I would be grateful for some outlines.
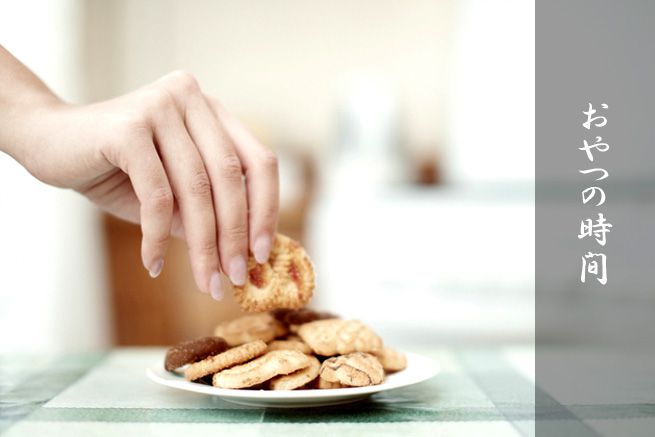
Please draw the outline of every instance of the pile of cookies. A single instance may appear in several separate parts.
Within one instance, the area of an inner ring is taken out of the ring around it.
[[[316,388],[320,389],[376,385],[382,383],[387,373],[398,371],[406,368],[406,357],[401,353],[384,346],[380,337],[358,320],[343,320],[332,314],[302,308],[311,299],[314,288],[314,274],[311,262],[299,243],[278,233],[273,243],[268,262],[259,265],[251,255],[248,261],[248,277],[245,285],[234,288],[235,297],[245,311],[255,312],[218,325],[213,336],[182,343],[168,350],[164,366],[169,372],[183,369],[185,377],[190,381],[208,384],[221,388],[238,389],[242,388],[280,390],[309,389]]]
[[[404,369],[407,365],[404,354],[384,346],[380,337],[358,320],[343,320],[332,314],[305,309],[279,309],[268,312],[249,314],[217,325],[213,336],[185,342],[169,349],[166,355],[165,366],[168,371],[183,371],[187,380],[212,385],[219,388],[242,389],[292,390],[297,389],[320,389],[369,386],[382,383],[386,374]]]

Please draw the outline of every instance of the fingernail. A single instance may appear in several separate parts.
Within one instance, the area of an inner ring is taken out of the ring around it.
[[[155,278],[159,276],[163,268],[164,263],[164,259],[161,259],[153,263],[149,269],[149,274],[151,278]]]
[[[270,255],[271,245],[271,240],[269,236],[261,236],[255,241],[253,254],[257,262],[260,264],[266,263]]]
[[[238,256],[231,260],[229,268],[229,273],[230,279],[234,285],[240,286],[245,284],[246,278],[246,263],[244,257]]]
[[[223,293],[221,280],[219,272],[214,272],[211,277],[209,287],[212,298],[218,301],[223,298]]]

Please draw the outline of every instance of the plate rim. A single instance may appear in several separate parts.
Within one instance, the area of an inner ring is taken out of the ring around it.
[[[382,383],[382,384],[363,387],[353,387],[330,389],[296,390],[260,390],[226,389],[200,384],[192,383],[183,379],[170,379],[163,375],[171,373],[164,369],[164,361],[160,360],[146,368],[146,376],[155,383],[172,388],[185,391],[206,394],[229,399],[245,399],[265,401],[314,399],[329,398],[343,398],[377,393],[413,385],[429,380],[439,374],[442,369],[437,361],[424,355],[413,352],[404,351],[407,357],[408,367],[393,375],[399,375],[403,372],[407,372],[413,362],[420,362],[424,364],[418,374],[409,379]]]

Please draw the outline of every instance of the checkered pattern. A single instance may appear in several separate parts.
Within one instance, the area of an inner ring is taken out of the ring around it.
[[[418,385],[377,394],[368,401],[342,406],[288,410],[245,407],[229,403],[214,397],[179,391],[157,385],[145,378],[145,368],[162,359],[163,349],[119,349],[105,355],[70,356],[35,359],[28,357],[6,357],[0,360],[2,407],[0,430],[11,436],[93,435],[178,436],[210,435],[249,436],[337,435],[342,436],[422,436],[448,435],[522,436],[535,435],[534,408],[535,391],[529,369],[534,369],[533,349],[529,348],[497,349],[446,349],[428,352],[416,350],[438,360],[443,370],[437,377]]]

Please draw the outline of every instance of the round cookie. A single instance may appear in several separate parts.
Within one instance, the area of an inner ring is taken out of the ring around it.
[[[308,344],[316,354],[326,356],[342,355],[357,351],[362,352],[374,352],[380,350],[383,346],[382,341],[378,335],[374,333],[371,329],[359,321],[355,320],[328,319],[324,320],[320,320],[300,325],[297,332],[304,342]]]
[[[300,340],[290,340],[276,340],[268,343],[268,351],[279,350],[294,350],[305,354],[312,355],[312,350],[307,344]]]
[[[278,350],[269,352],[249,362],[216,373],[213,378],[213,383],[214,387],[236,389],[250,387],[265,382],[278,375],[286,375],[311,365],[310,357],[300,352],[287,350]]]
[[[407,367],[407,359],[404,353],[395,350],[388,347],[384,347],[379,351],[373,352],[373,355],[379,360],[383,367],[386,372],[394,372],[402,370]]]
[[[300,388],[304,386],[318,377],[321,364],[317,358],[311,356],[309,358],[311,362],[310,365],[287,375],[283,375],[272,378],[269,382],[269,388],[273,390],[292,390]]]
[[[278,321],[271,315],[267,313],[258,313],[246,315],[220,324],[214,329],[214,334],[224,338],[230,346],[234,346],[257,340],[268,342],[287,333],[287,329],[284,324]]]
[[[267,344],[260,340],[256,340],[227,350],[226,351],[189,365],[185,370],[185,378],[190,381],[194,381],[203,377],[240,364],[247,362],[252,359],[262,355],[266,352]]]
[[[245,286],[233,286],[235,298],[245,311],[266,311],[277,308],[299,308],[305,305],[312,296],[314,288],[314,274],[312,265],[306,253],[299,243],[281,234],[276,234],[268,261],[263,264],[258,264],[252,255],[248,258],[248,276]]]
[[[380,384],[384,379],[384,370],[381,364],[373,355],[361,352],[355,352],[353,353],[331,358],[323,362],[321,366],[320,373],[321,378],[329,382],[338,383],[349,386],[355,386],[359,387]]]
[[[165,370],[172,371],[185,365],[200,361],[206,358],[223,352],[230,347],[222,337],[211,336],[183,342],[176,345],[168,349],[165,358]]]
[[[334,382],[326,380],[323,378],[319,376],[317,380],[316,388],[321,389],[331,389],[346,388],[347,386],[342,384],[338,382]]]

